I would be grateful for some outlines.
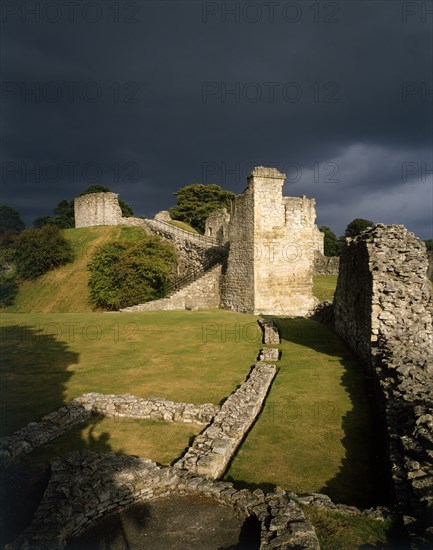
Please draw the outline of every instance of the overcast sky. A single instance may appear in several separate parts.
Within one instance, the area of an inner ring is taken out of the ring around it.
[[[273,165],[288,175],[283,193],[294,196],[306,195],[317,199],[318,225],[328,225],[339,235],[353,218],[361,217],[384,223],[402,223],[423,239],[433,238],[432,53],[433,2],[366,1],[230,2],[172,1],[49,1],[29,2],[4,0],[1,4],[1,136],[2,202],[17,209],[29,226],[36,216],[48,215],[61,199],[72,198],[94,182],[106,185],[131,204],[136,215],[150,216],[175,204],[172,192],[191,183],[214,183],[240,193],[253,166]]]

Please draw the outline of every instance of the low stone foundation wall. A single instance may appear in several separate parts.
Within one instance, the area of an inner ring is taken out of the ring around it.
[[[77,399],[87,410],[90,406],[93,413],[100,414],[109,417],[124,417],[140,419],[148,419],[172,422],[194,423],[207,425],[220,410],[219,406],[209,403],[197,405],[187,403],[170,401],[159,397],[150,397],[145,399],[139,398],[129,394],[123,395],[88,393]]]
[[[255,516],[260,523],[261,531],[260,549],[268,550],[279,548],[318,549],[319,545],[313,526],[306,519],[299,505],[288,498],[285,492],[281,490],[266,494],[262,491],[235,490],[231,483],[210,480],[186,471],[168,467],[164,468],[147,459],[116,455],[112,453],[100,454],[93,452],[77,452],[51,461],[52,476],[41,504],[35,514],[31,524],[14,543],[6,546],[9,550],[21,548],[57,550],[63,548],[68,539],[80,533],[101,517],[132,504],[146,502],[174,494],[205,496],[231,508],[240,517]]]
[[[16,458],[24,454],[30,453],[36,448],[58,437],[76,425],[90,418],[92,414],[91,406],[86,407],[78,400],[76,399],[56,411],[44,416],[40,422],[31,422],[26,426],[10,435],[0,438],[0,463],[6,466]]]
[[[186,453],[174,466],[180,469],[186,469],[215,479],[223,475],[233,455],[260,412],[271,384],[277,372],[276,366],[262,363],[257,363],[246,380],[236,392],[229,396],[222,406],[220,411],[206,430],[195,438],[193,443]]]
[[[280,336],[277,327],[271,319],[259,318],[258,322],[263,332],[263,344],[280,344]]]
[[[258,359],[260,362],[267,361],[278,361],[280,357],[280,350],[277,348],[265,348],[260,350]]]
[[[201,424],[206,426],[220,409],[217,405],[207,403],[199,405],[184,403],[177,403],[156,397],[143,399],[130,395],[106,395],[94,393],[88,393],[75,399],[56,411],[44,416],[40,422],[31,422],[25,427],[8,436],[0,438],[0,462],[6,466],[21,455],[30,453],[36,448],[58,437],[75,426],[87,420],[94,414],[99,414],[110,417],[126,417]]]
[[[221,269],[221,265],[218,265],[203,274],[200,278],[174,293],[168,297],[121,309],[121,312],[155,311],[162,310],[181,310],[214,309],[219,308],[220,302],[220,294],[219,290],[220,286]]]

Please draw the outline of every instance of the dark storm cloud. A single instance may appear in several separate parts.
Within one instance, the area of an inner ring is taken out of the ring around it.
[[[75,196],[95,180],[108,186],[130,202],[138,215],[150,215],[173,204],[173,192],[182,185],[195,182],[218,183],[239,193],[244,188],[246,174],[255,165],[273,164],[288,173],[285,193],[317,198],[318,221],[340,233],[353,217],[364,217],[387,223],[404,223],[423,238],[432,237],[432,94],[432,15],[427,12],[432,2],[299,2],[262,2],[81,2],[72,21],[63,2],[56,2],[63,16],[53,23],[54,11],[37,22],[20,14],[3,13],[1,53],[3,86],[1,107],[3,119],[2,130],[3,202],[18,208],[30,223],[35,216],[46,214],[61,199]],[[39,101],[24,92],[39,84]]]

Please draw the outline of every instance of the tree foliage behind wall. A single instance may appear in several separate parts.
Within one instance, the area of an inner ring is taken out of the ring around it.
[[[96,252],[88,266],[90,273],[89,283],[90,291],[90,300],[93,306],[111,310],[115,310],[163,297],[166,286],[170,281],[176,259],[176,252],[171,245],[154,236],[146,236],[138,242],[117,241],[103,246]]]
[[[174,194],[177,198],[177,205],[169,209],[169,213],[174,220],[178,220],[187,223],[197,230],[203,233],[205,228],[205,221],[211,212],[225,207],[230,213],[231,198],[235,196],[233,192],[224,190],[218,185],[191,184],[182,188]]]
[[[318,229],[324,233],[324,255],[329,257],[338,256],[340,255],[341,245],[335,233],[327,226],[322,226]]]

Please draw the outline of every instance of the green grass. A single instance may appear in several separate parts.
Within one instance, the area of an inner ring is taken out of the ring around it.
[[[199,234],[199,232],[194,228],[190,225],[184,222],[176,220],[172,220],[168,222],[168,223],[179,228],[192,233]]]
[[[35,463],[76,450],[90,450],[100,452],[105,452],[109,451],[136,456],[142,456],[164,465],[169,465],[185,451],[193,437],[203,431],[203,426],[196,424],[173,423],[158,421],[121,418],[95,418],[83,424],[72,429],[57,439],[37,449],[25,458],[27,463]]]
[[[82,314],[2,314],[0,369],[2,373],[2,434],[9,433],[53,410],[85,392],[116,393],[131,393],[140,397],[154,395],[177,401],[220,403],[246,378],[261,346],[261,334],[254,316],[219,310],[194,312],[184,311],[149,312],[133,314],[104,313]],[[241,483],[254,485],[273,484],[298,492],[322,491],[342,502],[358,503],[371,500],[371,454],[368,411],[359,367],[339,338],[326,327],[312,321],[298,319],[280,322],[284,339],[281,345],[283,354],[276,377],[262,413],[231,465],[228,476]],[[140,446],[144,428],[140,423],[130,425],[127,430],[119,423],[105,419],[98,429],[108,449],[139,454],[148,451]],[[160,449],[164,456],[154,455],[155,459],[167,463],[178,457],[191,433],[179,431],[183,438],[171,449],[172,433],[158,426],[145,437],[148,448]],[[89,429],[83,426],[72,439],[77,444],[92,444]]]
[[[143,229],[138,227],[106,226],[64,230],[64,234],[73,247],[75,258],[74,262],[60,267],[47,273],[33,281],[27,281],[21,284],[14,305],[7,308],[8,312],[14,313],[92,312],[92,307],[88,301],[88,276],[87,265],[96,248],[113,240],[138,240],[143,233]]]
[[[313,293],[320,301],[327,300],[333,300],[337,282],[337,275],[315,275],[313,281]]]
[[[334,511],[321,509],[314,507],[302,506],[306,516],[314,525],[320,544],[321,550],[355,550],[362,547],[375,548],[379,548],[388,547],[389,542],[394,538],[393,530],[394,528],[390,519],[380,521],[361,516],[348,516]]]
[[[327,327],[319,323],[303,319],[277,321],[283,339],[281,344],[282,356],[278,364],[279,370],[262,412],[231,465],[226,478],[243,481],[251,485],[277,485],[294,492],[323,492],[339,502],[368,506],[373,498],[373,478],[370,412],[365,393],[361,368],[340,338]]]

